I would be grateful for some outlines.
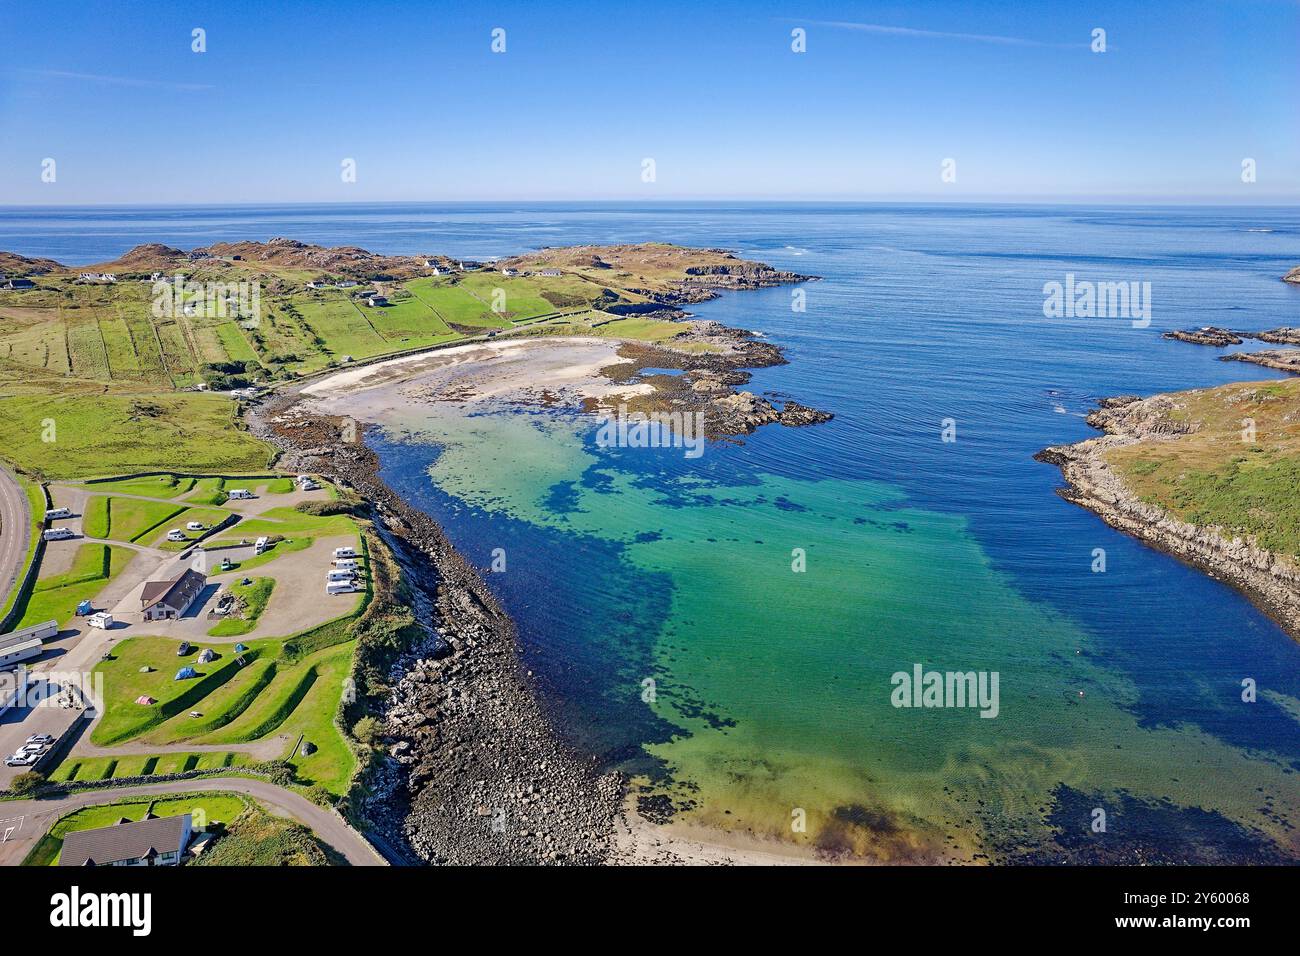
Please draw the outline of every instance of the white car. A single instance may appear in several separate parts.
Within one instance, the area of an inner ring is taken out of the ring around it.
[[[44,746],[53,743],[55,738],[49,734],[37,734],[29,737],[26,742],[26,745],[37,745]]]
[[[166,540],[170,542],[184,542],[188,540],[186,535],[181,529],[172,529],[167,532]]]
[[[34,765],[40,758],[39,754],[15,754],[5,759],[5,765],[12,767],[21,767]]]
[[[205,526],[201,522],[195,521],[191,521],[186,523],[186,529],[190,531],[201,531],[205,530]]]

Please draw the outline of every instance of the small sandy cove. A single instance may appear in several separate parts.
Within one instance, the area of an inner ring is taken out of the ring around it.
[[[445,402],[466,405],[481,403],[520,404],[576,404],[585,398],[602,399],[646,393],[654,388],[648,384],[615,385],[599,374],[601,368],[630,361],[617,355],[620,341],[591,337],[558,337],[513,339],[464,345],[394,359],[339,372],[302,388],[302,396],[334,411],[340,399],[348,399],[350,413],[362,412],[355,405],[390,405],[382,390],[394,386],[406,401]]]

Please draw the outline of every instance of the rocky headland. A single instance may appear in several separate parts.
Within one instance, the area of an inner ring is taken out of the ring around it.
[[[1131,444],[1167,442],[1197,431],[1199,424],[1180,415],[1183,409],[1177,396],[1158,395],[1143,399],[1133,395],[1104,399],[1086,421],[1106,434],[1071,445],[1052,446],[1034,455],[1036,460],[1060,466],[1067,485],[1057,491],[1065,499],[1095,512],[1108,524],[1239,588],[1295,638],[1300,640],[1300,567],[1290,560],[1262,548],[1249,538],[1182,521],[1159,506],[1139,498],[1107,460],[1108,453]]]

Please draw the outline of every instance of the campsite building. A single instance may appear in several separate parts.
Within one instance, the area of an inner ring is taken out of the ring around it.
[[[167,580],[146,582],[141,597],[143,617],[146,621],[177,619],[185,613],[205,588],[207,581],[205,575],[192,569],[187,569],[175,577]]]
[[[137,822],[121,822],[112,826],[71,832],[65,835],[59,862],[59,866],[178,866],[192,838],[192,818],[190,814],[148,819]]]

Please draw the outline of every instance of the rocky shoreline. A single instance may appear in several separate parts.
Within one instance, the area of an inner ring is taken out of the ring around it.
[[[714,322],[690,321],[688,331],[668,345],[626,341],[617,352],[624,361],[601,369],[601,374],[615,384],[650,383],[654,392],[623,403],[632,412],[702,414],[705,436],[710,440],[727,440],[750,434],[762,425],[777,423],[791,428],[831,421],[833,414],[786,399],[779,408],[768,398],[740,388],[752,379],[750,369],[788,364],[781,349],[747,330],[731,328]],[[609,403],[587,402],[586,411],[610,411]],[[645,370],[670,370],[681,374],[649,373]],[[704,346],[711,351],[691,351],[691,345]]]
[[[1097,514],[1108,524],[1178,558],[1210,575],[1239,589],[1295,639],[1300,640],[1300,568],[1240,537],[1226,538],[1216,530],[1183,522],[1157,506],[1140,501],[1104,459],[1108,451],[1142,441],[1166,439],[1185,432],[1189,426],[1168,416],[1174,402],[1168,396],[1158,395],[1145,399],[1132,396],[1104,399],[1086,421],[1106,434],[1074,444],[1048,447],[1035,455],[1035,460],[1060,466],[1067,485],[1057,491],[1060,496]]]
[[[380,717],[387,754],[366,782],[371,791],[361,810],[386,842],[400,846],[413,860],[433,864],[592,864],[609,862],[625,783],[618,775],[605,773],[564,746],[552,732],[519,661],[514,625],[473,567],[461,557],[432,519],[406,504],[379,479],[377,456],[360,441],[346,441],[344,420],[310,414],[291,395],[277,397],[249,412],[250,427],[281,450],[281,467],[326,476],[370,504],[377,528],[401,565],[420,621],[427,626],[426,639],[397,662],[390,677],[392,690]]]

